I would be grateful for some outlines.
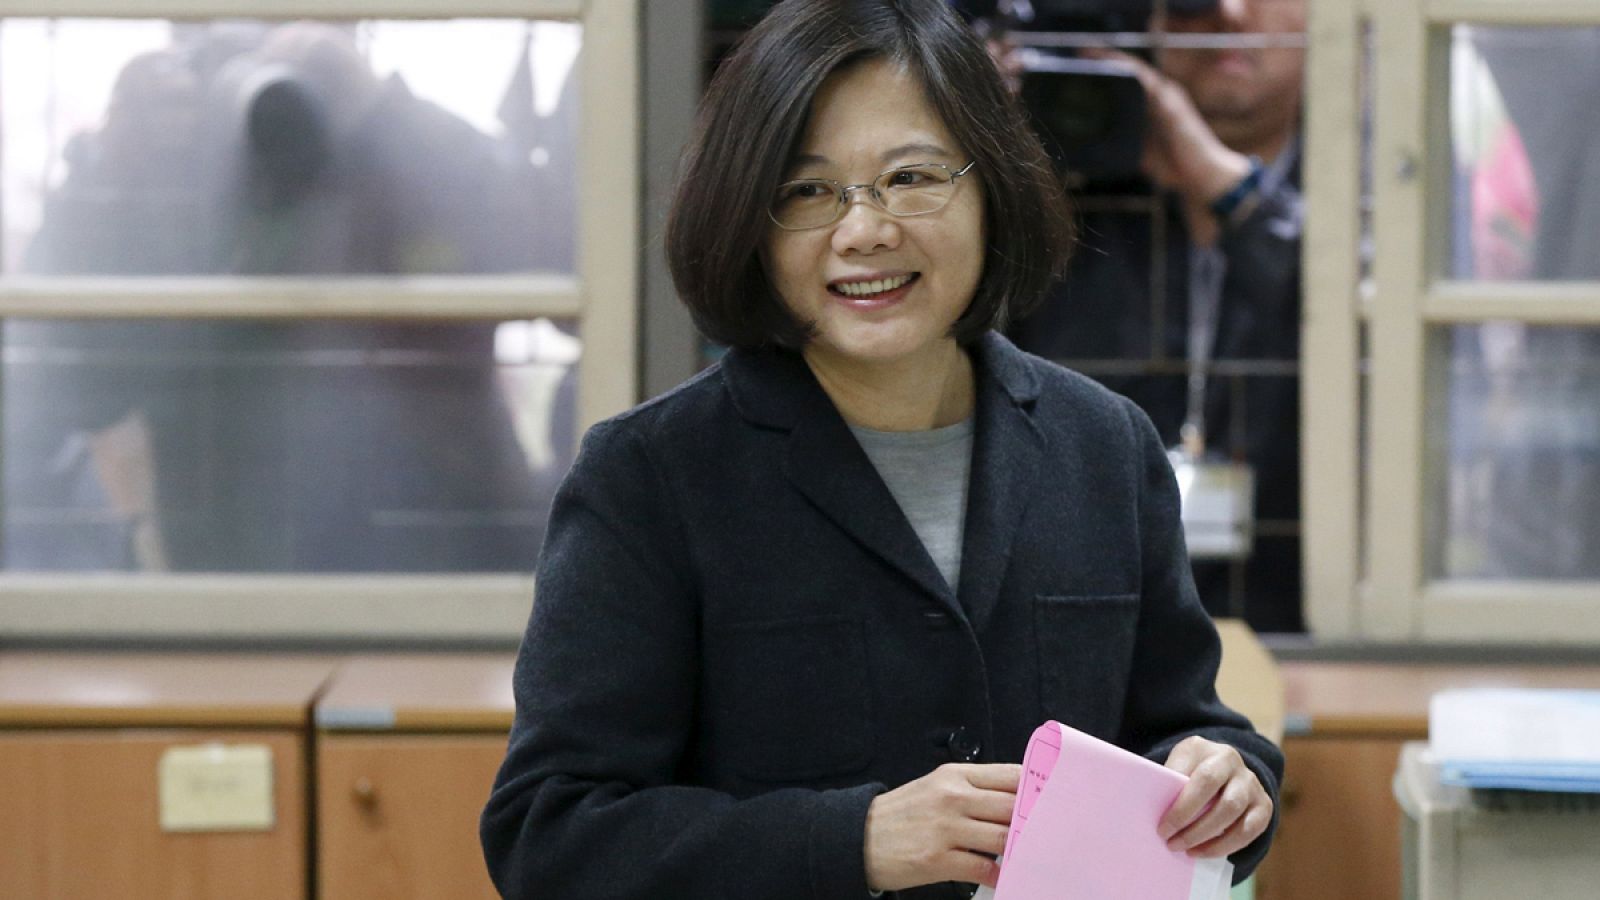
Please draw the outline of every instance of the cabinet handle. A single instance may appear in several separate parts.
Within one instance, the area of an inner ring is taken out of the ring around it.
[[[363,776],[357,778],[352,788],[352,793],[357,804],[370,811],[377,805],[377,796],[376,787],[369,778]]]

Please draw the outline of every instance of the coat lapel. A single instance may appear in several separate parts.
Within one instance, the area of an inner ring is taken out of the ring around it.
[[[1026,356],[1001,336],[989,332],[973,346],[977,386],[974,456],[969,484],[959,592],[952,591],[841,416],[798,355],[780,351],[730,351],[723,364],[735,405],[752,422],[790,432],[786,472],[794,486],[834,523],[862,545],[981,632],[995,610],[1017,535],[1044,463],[1045,441],[1032,416],[1040,386]]]
[[[1031,415],[1040,388],[1025,356],[1005,339],[990,332],[975,345],[974,354],[979,374],[974,449],[964,534],[959,596],[975,630],[982,631],[995,610],[1017,533],[1044,467],[1045,441]]]
[[[956,598],[855,437],[802,360],[795,354],[778,351],[734,351],[723,360],[730,391],[740,412],[755,423],[790,431],[785,469],[792,484],[831,521],[885,563],[894,568],[957,616],[962,614]]]

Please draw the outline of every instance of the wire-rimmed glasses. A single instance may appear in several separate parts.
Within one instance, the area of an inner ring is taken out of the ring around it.
[[[898,217],[924,215],[938,211],[948,204],[959,186],[958,180],[976,165],[976,159],[958,170],[936,163],[907,165],[886,170],[869,184],[844,185],[829,179],[802,179],[786,182],[778,187],[768,212],[774,223],[785,230],[807,230],[830,225],[842,219],[849,207],[851,192],[864,189],[869,200],[879,209]]]

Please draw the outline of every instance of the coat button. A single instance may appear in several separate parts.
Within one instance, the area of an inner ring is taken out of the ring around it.
[[[945,742],[952,761],[969,763],[977,761],[982,750],[981,742],[973,732],[965,727],[958,727],[950,733]]]

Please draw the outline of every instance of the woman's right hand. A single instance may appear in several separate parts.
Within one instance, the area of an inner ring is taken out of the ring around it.
[[[875,891],[890,891],[948,881],[974,883],[994,887],[1000,870],[993,858],[1004,850],[1022,767],[1014,764],[946,764],[927,775],[873,799],[866,818],[865,862],[868,887]]]

